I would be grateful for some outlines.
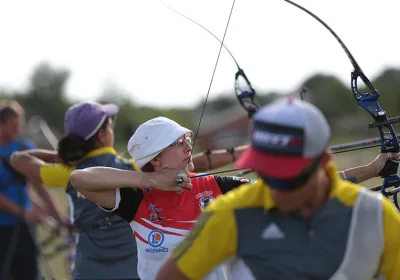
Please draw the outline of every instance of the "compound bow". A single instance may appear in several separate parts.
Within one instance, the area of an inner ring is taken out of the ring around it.
[[[378,101],[379,97],[379,93],[378,92],[363,72],[361,68],[353,56],[340,38],[327,24],[314,14],[300,5],[289,0],[283,0],[286,2],[300,9],[308,14],[321,23],[336,39],[342,47],[354,68],[354,69],[351,73],[351,87],[354,97],[359,105],[363,108],[370,114],[374,121],[369,124],[369,128],[378,128],[379,130],[381,141],[381,153],[399,152],[400,150],[399,142],[392,124],[400,122],[400,116],[391,118],[388,118],[385,111],[381,107]],[[400,179],[398,175],[399,161],[390,159],[379,174],[384,180],[382,185],[374,188],[376,190],[380,189],[382,194],[387,197],[394,195],[393,199],[396,206],[400,211],[400,208],[396,194],[400,191]],[[359,77],[371,92],[367,93],[360,92],[358,88],[358,79]],[[385,190],[389,187],[394,187],[394,189],[390,191]]]

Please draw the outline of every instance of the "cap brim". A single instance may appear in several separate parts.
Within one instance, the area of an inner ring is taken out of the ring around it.
[[[251,169],[264,175],[274,178],[284,179],[288,179],[294,177],[298,175],[306,168],[312,163],[312,158],[297,157],[291,156],[287,156],[268,154],[258,151],[252,147],[249,147],[246,151],[245,150],[237,161],[235,165],[239,168],[247,169]]]
[[[102,111],[110,117],[111,116],[112,116],[116,115],[119,111],[119,107],[117,105],[110,103],[109,104],[105,104],[100,107],[102,107]]]

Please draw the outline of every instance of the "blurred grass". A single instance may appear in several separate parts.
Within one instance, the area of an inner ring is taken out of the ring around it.
[[[362,151],[349,152],[341,154],[333,155],[333,159],[340,171],[341,170],[353,167],[370,163],[379,153],[379,148],[372,148],[370,149],[366,149]],[[55,279],[60,280],[67,280],[71,279],[65,268],[65,264],[66,252],[63,252],[54,258],[47,261],[50,267],[54,274]],[[55,191],[55,194],[61,203],[67,214],[68,206],[65,194],[61,192]],[[362,185],[366,187],[371,187],[382,184],[382,179],[378,178],[375,178],[362,183]],[[41,264],[42,272],[47,276],[46,279],[51,279],[47,266],[44,260],[41,260]],[[39,239],[44,239],[49,232],[44,229],[39,227],[38,231]],[[231,164],[222,168],[212,170],[211,172],[223,171],[224,170],[234,168],[234,164]],[[254,174],[247,174],[245,177],[253,179],[257,179]],[[233,176],[237,175],[237,172],[230,172],[224,174]],[[346,142],[347,140],[342,139]],[[56,241],[59,242],[60,240]]]

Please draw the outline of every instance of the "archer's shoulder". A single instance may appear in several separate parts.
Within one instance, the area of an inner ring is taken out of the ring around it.
[[[361,193],[362,192],[366,193],[373,201],[382,201],[383,212],[386,208],[390,208],[394,207],[393,203],[387,198],[382,196],[379,192],[372,191],[367,189],[367,187],[344,180],[339,183],[339,185],[334,192],[334,196],[338,198],[340,202],[347,206],[354,207]],[[390,211],[390,209],[387,210]]]
[[[29,149],[36,149],[37,147],[37,146],[36,142],[32,139],[25,137],[21,137],[17,139],[17,142],[19,142],[22,149],[22,150]]]
[[[386,197],[382,197],[382,207],[384,218],[384,222],[388,224],[394,226],[396,223],[397,228],[400,228],[400,213],[399,211],[394,204],[394,203],[387,198]]]

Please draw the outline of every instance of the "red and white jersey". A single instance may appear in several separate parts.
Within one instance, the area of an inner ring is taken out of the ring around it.
[[[182,194],[178,194],[175,192],[168,192],[155,189],[143,189],[143,199],[131,224],[137,242],[138,256],[138,273],[141,280],[153,280],[162,262],[174,248],[192,228],[203,210],[208,204],[222,193],[213,175],[205,177],[195,178],[191,180],[193,186],[192,191],[184,190]],[[225,273],[224,266],[219,266],[204,279],[211,280],[222,280],[227,279]]]

